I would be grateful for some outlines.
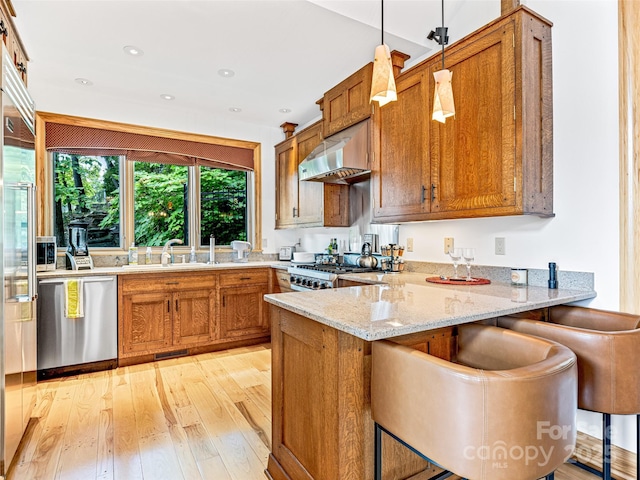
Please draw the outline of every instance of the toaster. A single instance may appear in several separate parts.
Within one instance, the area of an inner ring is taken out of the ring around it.
[[[279,260],[292,260],[293,254],[295,250],[295,246],[283,246],[285,247],[280,247],[279,252]]]

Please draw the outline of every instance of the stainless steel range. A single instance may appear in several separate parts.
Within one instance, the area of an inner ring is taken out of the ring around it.
[[[336,288],[338,284],[338,278],[340,274],[355,273],[364,273],[374,271],[377,269],[359,267],[347,264],[304,264],[300,265],[294,265],[288,268],[288,272],[290,276],[291,289],[298,291],[306,291]]]

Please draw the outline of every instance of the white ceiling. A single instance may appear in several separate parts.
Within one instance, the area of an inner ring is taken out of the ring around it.
[[[373,59],[374,48],[380,41],[381,1],[376,0],[12,0],[17,16],[14,20],[29,56],[29,88],[39,109],[46,110],[47,97],[54,90],[67,98],[95,93],[96,118],[100,118],[100,103],[113,99],[124,100],[139,108],[170,108],[202,112],[218,118],[276,127],[287,120],[302,125],[321,115],[315,102],[331,87]],[[434,53],[440,47],[425,36],[441,22],[441,0],[387,0],[384,4],[385,44],[411,55],[411,64]],[[497,17],[500,9],[500,0],[445,0],[445,21],[452,42]],[[145,55],[133,57],[124,53],[124,45],[133,45],[143,50]],[[232,69],[236,74],[231,78],[222,78],[217,72],[221,69]],[[91,87],[75,83],[75,78],[85,78],[94,83]],[[176,96],[172,101],[162,100],[161,93]],[[242,109],[237,114],[228,110],[233,107]],[[279,112],[282,108],[291,109],[290,113]]]

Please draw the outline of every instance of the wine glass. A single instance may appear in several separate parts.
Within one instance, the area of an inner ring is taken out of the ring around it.
[[[450,257],[453,263],[454,269],[454,275],[451,279],[457,279],[461,278],[458,275],[457,271],[458,265],[462,257],[462,249],[460,248],[450,248],[448,252],[448,254]]]
[[[462,257],[464,258],[466,265],[467,271],[467,275],[466,279],[467,281],[471,281],[473,280],[470,273],[471,271],[471,263],[474,259],[474,249],[472,248],[464,248],[462,253]]]

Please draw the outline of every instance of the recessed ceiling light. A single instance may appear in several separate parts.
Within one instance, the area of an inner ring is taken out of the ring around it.
[[[242,111],[242,109],[237,107],[233,107],[229,108],[229,111],[236,113],[238,113]]]
[[[139,48],[135,46],[129,45],[123,47],[124,52],[130,55],[135,56],[140,56],[144,55],[144,52]]]
[[[232,77],[236,74],[235,73],[233,70],[227,69],[220,69],[219,71],[218,69],[218,74],[223,77],[228,78]]]
[[[292,111],[291,109],[287,108],[282,108],[278,111],[284,114],[291,113]]]
[[[92,86],[93,84],[93,82],[87,79],[83,78],[77,78],[76,77],[75,82],[85,86]]]
[[[176,98],[172,95],[168,94],[161,94],[160,97],[165,100],[170,101],[170,100],[174,100]]]

